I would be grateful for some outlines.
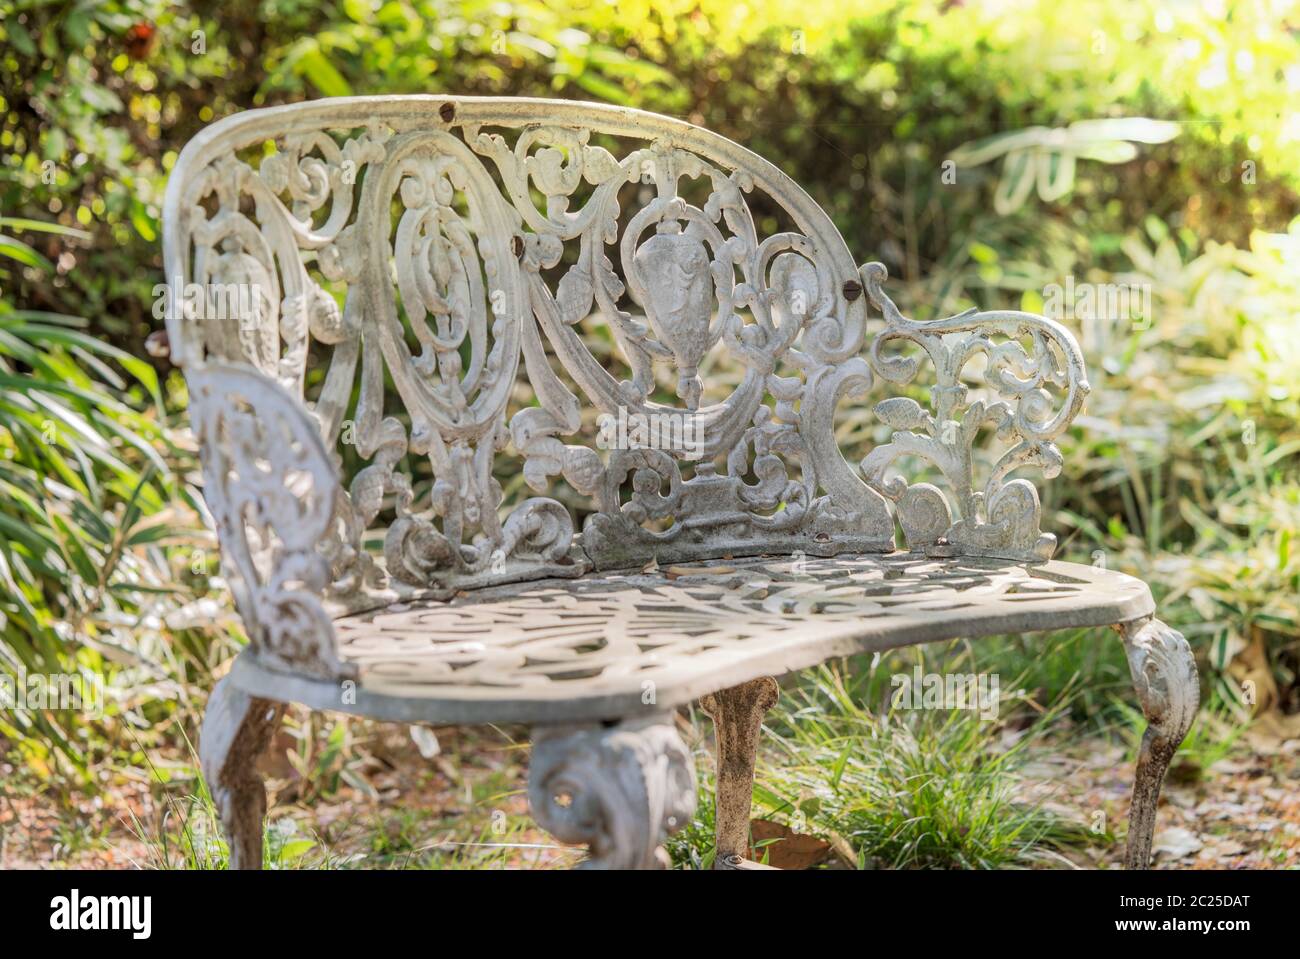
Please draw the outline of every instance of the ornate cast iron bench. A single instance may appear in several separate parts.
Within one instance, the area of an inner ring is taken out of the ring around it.
[[[1120,573],[1054,561],[1027,467],[1053,477],[1062,465],[1056,445],[1089,393],[1078,344],[1063,325],[1025,312],[971,312],[924,323],[903,316],[884,292],[885,268],[856,265],[837,229],[806,193],[774,166],[724,138],[672,118],[594,104],[516,99],[388,97],[326,100],[242,113],[207,127],[181,154],[166,194],[164,243],[171,356],[184,369],[223,565],[251,642],[213,692],[201,736],[201,761],[230,841],[233,867],[259,867],[266,798],[254,768],[287,702],[409,723],[527,723],[534,729],[529,794],[535,819],[563,842],[588,843],[593,866],[662,865],[662,840],[692,816],[696,786],[691,756],[673,726],[674,709],[698,698],[717,729],[717,863],[744,866],[757,736],[780,675],[835,657],[957,637],[1109,625],[1120,630],[1147,722],[1133,797],[1127,865],[1147,866],[1160,782],[1198,704],[1196,666],[1183,636],[1156,620],[1148,587]],[[892,436],[851,465],[836,446],[835,417],[842,401],[869,402]],[[887,389],[928,382],[930,408]],[[233,291],[246,301],[222,312]]]

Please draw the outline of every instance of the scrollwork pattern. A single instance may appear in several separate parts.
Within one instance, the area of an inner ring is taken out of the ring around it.
[[[529,804],[538,823],[563,842],[588,844],[591,855],[582,866],[597,869],[664,869],[671,865],[662,843],[667,836],[687,826],[695,809],[696,787],[693,758],[674,727],[671,713],[625,721],[611,728],[580,726],[543,727],[535,730],[529,781]]]
[[[930,412],[909,397],[892,397],[875,404],[875,414],[895,431],[889,443],[874,448],[860,464],[870,485],[895,503],[909,548],[937,552],[946,550],[1012,558],[1051,558],[1056,538],[1040,531],[1040,504],[1036,488],[1027,479],[1007,477],[1021,467],[1036,466],[1048,479],[1058,474],[1063,461],[1055,442],[1079,412],[1089,391],[1082,355],[1072,334],[1061,324],[1033,314],[1010,311],[980,312],[973,310],[945,319],[921,322],[904,317],[882,288],[887,273],[880,263],[863,266],[862,277],[872,302],[882,311],[887,327],[874,338],[870,353],[872,368],[888,383],[907,384],[917,376],[920,366],[917,358],[886,354],[885,348],[903,341],[919,346],[931,360],[935,375]],[[981,430],[987,428],[1011,445],[993,465],[982,489],[975,488],[972,452]],[[889,466],[902,457],[915,457],[937,468],[950,489],[952,500],[936,485],[887,475]],[[986,358],[984,384],[997,399],[969,401],[969,387],[961,380],[962,369],[979,354]],[[1057,409],[1050,389],[1063,396]]]
[[[760,238],[746,200],[763,172],[743,166],[729,172],[652,128],[647,145],[620,158],[589,142],[590,133],[548,125],[525,129],[511,149],[502,135],[467,128],[467,141],[494,164],[523,223],[534,231],[525,238],[522,258],[534,316],[525,319],[524,352],[540,406],[520,411],[510,426],[517,445],[530,458],[524,476],[537,490],[557,472],[597,503],[583,530],[582,548],[597,567],[628,566],[650,555],[677,560],[782,547],[824,551],[887,549],[892,535],[883,499],[848,468],[830,436],[834,409],[841,396],[870,388],[872,372],[862,360],[828,361],[823,343],[836,343],[854,322],[840,290],[855,273],[852,263],[795,231]],[[694,454],[664,448],[615,450],[601,463],[587,448],[561,442],[579,423],[579,401],[543,360],[542,343],[549,345],[566,373],[601,415],[647,419],[677,417],[700,442]],[[725,400],[702,406],[701,364],[717,348],[745,370],[741,383]],[[620,381],[593,355],[577,325],[588,316],[607,327],[632,375]],[[660,364],[673,367],[678,406],[655,401],[653,369]],[[621,233],[620,189],[631,183],[653,191],[629,215]],[[552,290],[542,274],[558,265],[566,242],[577,240],[577,256]],[[709,187],[705,203],[696,207],[681,194],[681,184],[699,180]],[[574,210],[573,198],[582,182],[594,187],[583,205]],[[781,203],[791,200],[779,185],[763,184]],[[617,490],[630,480],[630,499],[621,503]],[[534,192],[546,197],[544,212],[532,203]],[[683,474],[683,460],[694,460],[693,476]]]
[[[330,679],[356,674],[338,659],[332,622],[320,599],[330,579],[330,562],[317,547],[330,539],[339,490],[337,476],[322,444],[316,426],[278,384],[249,366],[215,363],[189,373],[191,420],[200,448],[205,481],[204,494],[220,538],[222,565],[256,654],[270,668]]]
[[[262,291],[237,324],[208,321],[187,307],[168,312],[176,359],[189,369],[220,358],[250,363],[298,398],[319,381],[315,399],[306,402],[326,447],[350,442],[364,464],[335,500],[325,554],[330,590],[343,594],[382,586],[385,576],[411,587],[477,584],[666,560],[796,550],[822,555],[893,548],[892,503],[912,549],[1045,557],[1052,540],[1038,531],[1038,494],[1012,471],[1035,464],[1051,477],[1061,462],[1053,442],[1077,411],[1088,388],[1073,340],[1060,325],[1024,313],[970,314],[924,324],[903,318],[882,290],[883,267],[856,267],[836,229],[805,193],[775,168],[720,137],[666,118],[581,104],[381,98],[271,110],[276,119],[226,120],[186,151],[169,192],[165,244],[168,272],[208,287],[238,282]],[[834,442],[838,404],[917,375],[916,361],[881,352],[900,340],[919,344],[936,364],[932,412],[903,397],[876,406],[895,434],[854,469]],[[592,448],[583,407],[602,415],[673,420],[698,443]],[[971,481],[971,445],[984,427],[1016,442],[980,490]],[[496,456],[509,446],[523,458],[522,480],[535,494],[505,516]],[[982,352],[997,401],[968,403],[960,369]],[[909,455],[936,465],[949,490],[887,476],[889,466]],[[578,537],[571,516],[549,492],[558,477],[595,505]],[[757,191],[776,203],[794,226],[763,236],[748,204]],[[735,363],[743,373],[729,396],[708,397],[703,372],[715,360]],[[863,283],[886,322],[866,356]],[[387,514],[382,563],[364,549],[364,535]],[[590,346],[602,327],[626,376]],[[433,483],[412,484],[412,465],[427,458]],[[530,385],[530,401],[511,407],[520,374]],[[1053,413],[1048,388],[1066,391],[1065,407]],[[318,354],[326,359],[323,382],[308,375]],[[661,368],[669,368],[669,401],[659,389]]]

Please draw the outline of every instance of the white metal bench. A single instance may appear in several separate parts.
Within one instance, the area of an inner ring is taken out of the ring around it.
[[[523,722],[534,728],[529,794],[535,819],[562,841],[588,843],[592,866],[662,865],[664,836],[690,820],[696,792],[691,757],[672,724],[673,709],[698,698],[715,723],[718,750],[717,863],[744,866],[757,735],[780,675],[834,657],[950,638],[1104,625],[1119,628],[1148,726],[1137,767],[1127,865],[1147,866],[1160,782],[1198,706],[1197,670],[1184,637],[1157,620],[1147,586],[1118,572],[1054,561],[1028,468],[1051,478],[1062,464],[1055,442],[1080,410],[1089,389],[1078,345],[1062,324],[1023,312],[972,312],[924,323],[905,318],[885,294],[882,265],[857,266],[829,217],[779,169],[726,139],[681,121],[622,108],[575,102],[412,96],[324,100],[241,113],[206,128],[180,155],[165,198],[164,241],[171,357],[184,369],[223,565],[251,643],[212,694],[200,741],[202,764],[230,840],[232,867],[259,867],[266,793],[253,768],[288,701],[397,721],[435,723]],[[838,448],[833,427],[840,402],[869,402],[892,436],[851,465]],[[888,389],[929,383],[929,408]],[[342,454],[363,465],[345,486]]]

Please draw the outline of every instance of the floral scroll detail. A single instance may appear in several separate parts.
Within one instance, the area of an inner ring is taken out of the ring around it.
[[[183,157],[169,192],[168,269],[200,284],[241,283],[264,292],[239,328],[201,325],[169,313],[178,363],[196,370],[208,359],[250,363],[301,401],[327,449],[343,442],[364,461],[349,488],[337,490],[323,545],[329,594],[364,602],[378,589],[452,589],[664,560],[799,549],[821,555],[891,549],[894,529],[884,499],[845,459],[833,440],[836,404],[869,391],[876,375],[861,353],[867,311],[854,262],[829,218],[780,171],[727,141],[669,118],[625,115],[589,105],[536,107],[519,101],[455,101],[424,115],[410,100],[283,110],[283,125],[253,115],[229,120]],[[690,449],[596,449],[582,439],[585,406],[599,414],[678,418],[693,439]],[[523,458],[522,479],[535,494],[506,516],[497,459],[510,444]],[[743,374],[729,397],[706,399],[701,370],[724,356]],[[556,478],[597,505],[577,542],[571,512],[549,493]],[[750,209],[749,194],[759,193],[786,213],[784,230],[765,235]],[[593,346],[592,325],[605,328],[624,376]],[[382,562],[368,555],[364,540],[385,517]],[[670,367],[675,400],[658,400],[656,373]],[[423,458],[434,483],[412,482]],[[320,383],[314,403],[303,391]],[[523,377],[532,396],[520,403]],[[329,285],[347,286],[339,301]]]
[[[590,852],[583,869],[664,869],[670,865],[663,841],[689,823],[697,802],[693,757],[675,730],[671,713],[627,720],[611,727],[567,726],[542,727],[535,730],[528,789],[531,812],[540,825],[563,842],[587,844]]]
[[[359,269],[354,255],[348,257],[345,228],[352,213],[355,185],[364,167],[383,158],[387,131],[369,130],[340,146],[323,131],[284,137],[277,152],[264,158],[257,169],[232,154],[222,155],[187,186],[184,217],[192,253],[188,276],[205,291],[204,315],[194,315],[194,304],[186,302],[185,321],[201,325],[202,335],[198,338],[212,355],[250,363],[273,377],[293,393],[301,394],[310,341],[334,345],[356,336],[359,317],[340,308],[307,270],[302,254],[315,254],[322,275],[329,279],[354,279]],[[216,298],[235,287],[256,291],[239,316],[228,316]],[[202,204],[208,196],[216,199],[216,213],[209,217]],[[188,350],[180,349],[177,360],[189,362]]]
[[[332,622],[320,599],[330,581],[330,561],[318,547],[335,533],[339,488],[336,471],[322,443],[317,425],[279,385],[249,366],[214,363],[189,371],[191,421],[200,446],[205,482],[204,496],[217,525],[223,568],[258,659],[270,668],[326,679],[348,676],[355,671],[338,660]]]
[[[396,136],[363,192],[358,227],[364,234],[366,264],[362,281],[369,323],[362,342],[362,389],[358,419],[393,436],[393,452],[427,455],[435,477],[428,501],[416,512],[409,487],[387,468],[372,481],[381,492],[397,492],[396,517],[384,539],[387,572],[408,585],[427,586],[456,577],[508,578],[517,563],[549,564],[556,570],[567,563],[573,532],[571,516],[557,501],[539,497],[525,501],[503,521],[498,514],[504,494],[493,472],[494,456],[510,439],[505,414],[521,357],[521,317],[528,305],[514,249],[519,217],[504,201],[481,162],[461,140],[442,130],[417,130]],[[409,443],[396,419],[379,420],[384,370],[391,376],[412,423]],[[419,345],[414,356],[407,344],[407,325]],[[394,292],[407,320],[399,318]],[[392,223],[395,200],[402,210]]]
[[[860,270],[872,303],[882,312],[886,325],[873,342],[869,359],[878,376],[891,383],[909,384],[921,366],[916,358],[885,354],[883,348],[898,342],[916,343],[929,357],[936,371],[929,412],[909,397],[889,398],[875,405],[876,416],[895,430],[889,443],[873,449],[860,464],[868,484],[894,502],[909,549],[938,553],[963,553],[1014,558],[1050,559],[1055,547],[1055,536],[1041,532],[1038,491],[1028,479],[1007,477],[1018,468],[1036,465],[1047,479],[1059,474],[1063,459],[1053,440],[1065,431],[1081,409],[1089,389],[1080,348],[1063,325],[1037,315],[1013,311],[981,312],[972,310],[944,319],[920,322],[904,317],[881,287],[887,275],[883,264],[869,263]],[[993,465],[982,490],[974,484],[972,450],[981,429],[992,429],[997,437],[1012,444]],[[886,475],[889,467],[904,456],[923,460],[938,469],[949,487],[950,497],[933,484]],[[987,361],[983,382],[997,399],[968,401],[969,389],[961,380],[961,370],[981,353]],[[1058,409],[1049,388],[1063,396]]]
[[[858,275],[852,262],[796,231],[760,236],[746,199],[758,183],[756,172],[743,165],[729,171],[715,164],[717,158],[683,149],[651,123],[643,136],[648,143],[619,157],[588,142],[590,131],[543,124],[523,130],[512,148],[501,135],[466,127],[466,141],[494,164],[528,233],[519,247],[533,315],[523,319],[522,350],[539,405],[518,412],[509,424],[515,445],[525,456],[524,479],[540,493],[557,473],[596,503],[582,533],[582,548],[598,569],[631,566],[653,556],[669,560],[785,548],[821,552],[889,549],[893,534],[883,499],[850,470],[833,440],[834,407],[842,395],[863,393],[871,384],[872,370],[860,358],[827,359],[830,344],[853,340],[844,283]],[[628,447],[605,456],[562,440],[581,426],[581,397],[607,417],[674,418],[698,441],[690,449]],[[723,400],[704,406],[701,363],[717,347],[745,371],[741,383]],[[576,325],[586,319],[606,327],[631,375],[618,381],[593,354]],[[654,401],[654,366],[672,367],[679,406]],[[577,241],[576,257],[553,289],[542,273],[558,266],[569,241]],[[640,182],[641,196],[621,230],[620,188]],[[709,187],[699,206],[682,196],[681,186],[694,180]],[[794,202],[785,183],[763,185],[780,205]],[[558,378],[546,353],[548,346],[579,395]],[[583,182],[593,188],[581,207],[573,208],[573,196]],[[681,460],[695,461],[693,476],[683,476]],[[630,482],[630,497],[623,503],[618,491]],[[546,198],[544,212],[533,201],[538,192]]]
[[[512,245],[519,235],[519,216],[503,199],[481,162],[462,140],[435,123],[411,130],[372,119],[360,133],[326,124],[270,136],[276,150],[255,163],[238,152],[251,144],[233,141],[180,184],[182,254],[170,261],[204,289],[234,284],[260,291],[252,310],[228,323],[211,323],[201,316],[183,314],[176,359],[195,370],[207,359],[248,363],[301,398],[312,342],[325,345],[328,371],[315,404],[303,404],[327,449],[343,439],[367,462],[347,488],[336,491],[329,528],[319,550],[328,563],[328,593],[348,604],[389,586],[388,577],[408,586],[429,587],[468,577],[509,578],[521,563],[550,563],[558,576],[571,566],[572,519],[555,500],[532,498],[503,520],[497,516],[503,493],[492,473],[493,457],[510,438],[504,418],[520,357],[520,318],[528,304]],[[419,503],[402,463],[411,455],[427,457],[437,479]],[[364,536],[386,508],[393,511],[384,546],[386,569],[365,550]],[[391,379],[410,422],[385,414],[386,380]],[[320,277],[348,285],[343,308],[321,285]],[[355,395],[355,415],[346,419]]]

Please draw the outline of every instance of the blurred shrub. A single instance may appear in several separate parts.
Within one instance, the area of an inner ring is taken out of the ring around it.
[[[1248,250],[1210,242],[1200,254],[1163,234],[1153,248],[1133,238],[1124,244],[1135,268],[1126,278],[1148,284],[1160,294],[1150,330],[1133,333],[1116,361],[1093,360],[1103,386],[1089,412],[1105,421],[1104,429],[1091,422],[1075,455],[1079,487],[1096,491],[1073,506],[1080,515],[1111,515],[1110,527],[1097,541],[1121,552],[1166,594],[1194,638],[1203,638],[1218,696],[1236,707],[1300,709],[1300,555],[1295,542],[1300,525],[1300,377],[1300,221],[1284,234],[1255,233]]]
[[[166,174],[183,144],[211,120],[250,106],[328,94],[438,92],[592,98],[688,116],[772,158],[823,202],[861,259],[882,259],[897,273],[916,278],[949,254],[952,236],[977,232],[988,214],[987,167],[959,171],[956,188],[939,183],[941,162],[961,145],[998,133],[1118,116],[1147,116],[1178,121],[1181,135],[1124,166],[1089,169],[1070,202],[1024,215],[1060,219],[1100,246],[1146,216],[1244,245],[1253,228],[1277,228],[1296,215],[1299,172],[1289,158],[1300,138],[1295,4],[1226,3],[1222,11],[1168,10],[1156,2],[1027,0],[1010,4],[870,0],[851,11],[827,0],[791,6],[770,1],[740,6],[715,0],[574,0],[565,6],[513,0],[352,0],[330,5],[298,0],[168,3],[157,0],[109,0],[96,4],[0,0],[4,69],[0,71],[0,210],[90,230],[94,237],[76,248],[48,239],[46,255],[63,250],[53,282],[19,277],[17,295],[23,305],[90,316],[97,330],[134,349],[151,326],[149,291],[158,277],[157,220]]]
[[[0,301],[0,672],[12,679],[9,690],[28,690],[30,677],[63,673],[81,676],[87,703],[103,707],[101,716],[36,708],[21,697],[0,712],[0,735],[18,744],[29,766],[45,776],[61,773],[86,778],[91,760],[104,754],[105,739],[87,736],[91,728],[146,729],[189,697],[189,684],[211,669],[212,633],[191,633],[187,607],[196,601],[195,574],[207,577],[207,557],[216,558],[211,536],[198,519],[198,503],[185,475],[194,465],[190,450],[180,447],[168,425],[157,375],[148,363],[104,343],[86,331],[86,321],[58,314],[13,310]],[[220,626],[219,607],[210,602],[200,627],[214,631]]]

